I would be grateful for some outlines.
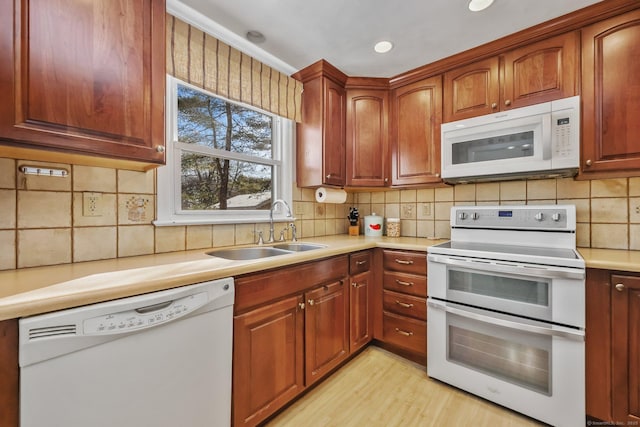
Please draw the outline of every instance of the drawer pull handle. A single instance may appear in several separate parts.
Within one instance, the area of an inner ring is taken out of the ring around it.
[[[399,264],[406,265],[411,265],[413,264],[413,260],[407,260],[395,259],[395,262]]]
[[[367,284],[366,282],[362,283],[352,282],[352,287],[357,288],[359,288],[366,285]]]
[[[409,332],[402,330],[398,328],[395,328],[395,331],[399,334],[404,336],[409,337],[413,335],[413,332]]]
[[[356,261],[356,265],[361,265],[366,264],[367,261],[366,260],[362,260],[360,261]]]
[[[396,279],[396,283],[403,286],[413,286],[414,284],[415,283],[411,282],[402,281],[398,279]]]
[[[400,305],[401,307],[408,308],[412,308],[413,306],[414,305],[410,303],[406,303],[396,300],[396,304]]]

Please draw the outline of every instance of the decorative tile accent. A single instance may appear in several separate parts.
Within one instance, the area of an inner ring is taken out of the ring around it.
[[[416,214],[417,208],[416,203],[405,203],[401,204],[401,209],[400,218],[404,220],[415,220],[416,218]]]
[[[150,224],[154,220],[155,204],[155,200],[154,196],[141,194],[118,194],[118,224],[122,225],[129,224]]]

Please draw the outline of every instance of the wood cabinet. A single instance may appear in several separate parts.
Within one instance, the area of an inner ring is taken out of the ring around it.
[[[587,415],[604,421],[626,425],[640,422],[640,363],[640,339],[637,332],[640,328],[640,275],[630,273],[593,269],[587,269],[586,338],[586,401]]]
[[[427,271],[426,254],[421,252],[390,250],[384,249],[383,254],[383,290],[382,341],[387,345],[391,346],[391,350],[398,349],[403,356],[407,352],[409,357],[424,364],[426,363],[427,342],[426,338],[427,330],[426,304],[427,292]]]
[[[442,120],[442,80],[440,75],[394,89],[391,96],[391,186],[409,186],[441,182],[440,173],[440,127]]]
[[[350,255],[350,295],[349,299],[350,315],[349,351],[352,353],[363,347],[371,341],[373,336],[373,331],[372,324],[373,320],[371,302],[371,295],[375,276],[371,268],[373,251],[368,250],[355,253]]]
[[[18,427],[19,423],[19,375],[18,352],[18,319],[0,321],[0,425],[4,427]]]
[[[243,276],[236,279],[236,296],[234,308],[233,397],[232,417],[234,426],[256,426],[295,397],[311,384],[319,380],[349,356],[349,295],[347,284],[349,263],[347,254],[323,260]]]
[[[637,77],[640,73],[640,9],[594,24],[582,29],[582,138],[581,173],[590,178],[621,176],[629,176],[633,170],[637,174],[640,169],[640,145],[637,141],[640,137],[640,88]]]
[[[387,88],[377,89],[355,89],[347,88],[346,96],[347,100],[346,152],[347,186],[382,187],[386,186],[388,182],[388,126],[389,94]],[[381,85],[386,85],[386,81]]]
[[[3,59],[0,63],[0,132],[0,155],[11,155],[17,153],[27,159],[24,149],[42,159],[47,159],[45,153],[55,151],[67,154],[97,156],[159,164],[164,164],[165,34],[165,0],[133,0],[125,2],[115,2],[108,0],[83,1],[75,0],[37,1],[0,0],[0,55]]]
[[[579,50],[579,41],[577,32],[571,32],[508,51],[502,55],[492,57],[459,67],[444,74],[444,121],[448,122],[509,109],[572,96],[578,94]]]
[[[302,110],[302,122],[297,125],[297,159],[296,166],[297,186],[302,187],[311,187],[323,185],[344,186],[346,181],[346,149],[345,142],[346,110],[346,92],[344,85],[347,77],[325,60],[321,60],[295,74],[294,78],[303,81]]]

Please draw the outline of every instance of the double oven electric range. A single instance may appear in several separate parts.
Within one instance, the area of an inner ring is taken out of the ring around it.
[[[544,422],[557,426],[585,425],[585,263],[576,250],[576,213],[574,205],[530,205],[526,206],[456,206],[451,211],[451,241],[428,248],[428,354],[427,371],[429,376]]]

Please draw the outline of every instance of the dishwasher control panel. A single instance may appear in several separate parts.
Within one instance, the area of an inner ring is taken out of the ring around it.
[[[137,330],[155,326],[176,319],[194,311],[206,304],[208,301],[208,296],[207,292],[202,292],[191,295],[179,299],[167,301],[151,305],[99,316],[84,320],[83,325],[83,333],[86,335],[95,335],[119,333]]]

